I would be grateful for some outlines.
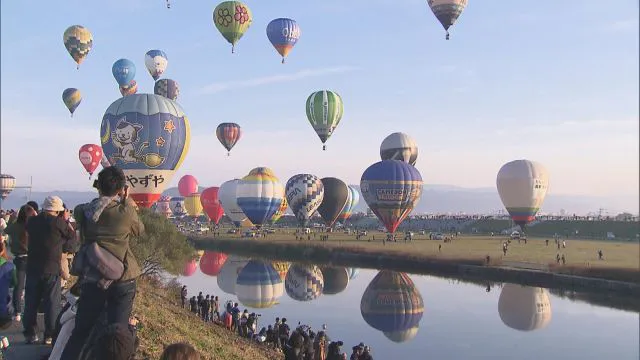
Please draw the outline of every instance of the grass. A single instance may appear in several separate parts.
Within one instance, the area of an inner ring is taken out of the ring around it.
[[[488,254],[491,258],[491,264],[513,267],[532,268],[556,272],[637,282],[640,274],[640,243],[582,240],[566,240],[567,247],[558,249],[551,238],[547,247],[543,238],[530,238],[526,245],[513,240],[505,257],[502,252],[502,243],[507,239],[503,236],[477,236],[463,235],[448,242],[429,240],[427,235],[416,235],[412,242],[405,243],[400,240],[396,243],[381,243],[385,234],[380,232],[371,232],[361,240],[355,240],[355,236],[341,233],[331,233],[327,242],[320,242],[311,235],[311,241],[308,241],[306,235],[303,241],[297,241],[292,230],[285,229],[252,241],[286,244],[300,244],[337,249],[343,248],[364,253],[387,253],[444,261],[483,262]],[[556,254],[565,255],[566,265],[560,265],[556,263]],[[219,239],[239,238],[239,236],[224,234]],[[604,260],[598,260],[597,250],[601,249],[604,254]],[[439,252],[439,245],[443,246]]]
[[[233,333],[219,326],[206,323],[188,311],[182,309],[179,303],[179,289],[174,285],[165,286],[156,281],[148,280],[138,281],[138,293],[135,300],[134,309],[134,314],[138,316],[143,324],[143,328],[139,331],[140,345],[137,358],[150,359],[158,359],[166,346],[179,342],[189,343],[199,351],[202,359],[230,360],[257,359],[282,359],[282,354],[266,347],[239,337]]]

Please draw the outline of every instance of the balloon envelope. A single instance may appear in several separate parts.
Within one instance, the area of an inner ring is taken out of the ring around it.
[[[447,32],[447,40],[449,37],[448,30],[457,20],[461,13],[462,13],[468,2],[468,0],[428,0],[429,6],[436,17],[442,25]]]
[[[323,275],[319,267],[312,265],[305,265],[293,264],[288,271],[285,280],[285,289],[287,294],[293,299],[299,301],[309,301],[318,298],[322,293],[324,285]]]
[[[244,305],[251,308],[269,308],[276,304],[284,292],[284,286],[279,274],[273,267],[270,262],[265,262],[257,260],[250,260],[243,268],[238,275],[235,288],[235,291],[239,301]]]
[[[166,70],[168,63],[168,59],[166,54],[164,51],[155,49],[156,50],[149,50],[145,55],[145,66],[150,74],[154,80],[158,80]]]
[[[12,192],[16,185],[16,180],[13,176],[6,174],[0,174],[0,199],[4,199]]]
[[[183,270],[183,276],[191,276],[196,272],[198,265],[195,259],[187,262]]]
[[[203,273],[210,276],[217,276],[220,272],[227,259],[227,255],[222,253],[211,251],[205,251],[204,255],[200,258],[200,268]]]
[[[286,197],[283,197],[281,205],[268,222],[272,225],[274,224],[285,214],[287,207],[288,209],[288,203]]]
[[[219,200],[219,187],[209,187],[203,191],[200,198],[202,205],[203,209],[211,221],[212,221],[217,225],[222,217],[224,213],[223,208]]]
[[[184,197],[172,197],[170,201],[170,207],[174,215],[179,216],[184,215],[185,213],[184,205],[185,199]]]
[[[337,219],[348,200],[350,192],[346,184],[342,180],[335,178],[330,177],[321,179],[324,187],[324,194],[322,202],[318,208],[318,212],[328,227],[331,227]]]
[[[83,26],[79,25],[73,25],[66,29],[63,35],[63,40],[65,47],[78,66],[82,63],[88,54],[92,47],[93,41],[93,36],[89,30]]]
[[[217,126],[216,132],[216,136],[220,142],[225,148],[228,151],[230,151],[240,139],[242,134],[241,128],[238,124],[234,123],[222,123]]]
[[[237,194],[237,202],[240,207],[249,220],[256,226],[260,226],[268,222],[281,205],[284,194],[284,187],[279,181],[271,169],[264,167],[259,167],[254,169],[238,183]]]
[[[288,271],[291,266],[290,262],[279,261],[277,262],[272,262],[272,265],[276,270],[279,274],[283,282],[284,280],[285,282],[286,275]]]
[[[325,90],[312,93],[308,98],[306,104],[306,111],[308,119],[314,130],[317,134],[323,144],[326,142],[333,133],[341,120],[343,115],[343,104],[342,99],[336,92]]]
[[[549,295],[547,290],[539,287],[527,287],[516,284],[506,283],[503,287],[500,294],[498,304],[498,310],[500,318],[505,325],[513,329],[521,331],[530,331],[544,328],[550,323],[552,314]]]
[[[100,131],[102,146],[104,152],[112,165],[122,168],[126,176],[132,199],[141,207],[149,208],[160,196],[162,192],[184,160],[188,152],[190,140],[189,122],[180,105],[166,98],[149,94],[135,94],[118,99],[112,103],[104,114]]]
[[[136,71],[135,64],[131,60],[127,59],[119,59],[113,64],[112,69],[112,73],[117,82],[121,86],[128,86],[135,77]]]
[[[188,216],[194,217],[198,217],[202,213],[203,207],[200,198],[200,193],[193,193],[186,197],[184,203],[184,207]]]
[[[228,294],[235,295],[235,287],[238,276],[240,272],[249,261],[248,259],[244,258],[234,255],[230,255],[225,262],[217,276],[217,284],[220,289],[224,292]]]
[[[180,88],[179,83],[171,79],[160,79],[155,82],[154,89],[154,94],[162,96],[170,99],[176,101],[180,93]]]
[[[324,193],[324,187],[323,183],[317,176],[310,174],[297,174],[290,178],[287,182],[285,189],[287,201],[297,219],[300,226],[306,226],[309,222],[312,216],[318,209],[323,201]]]
[[[345,205],[339,215],[337,220],[344,223],[347,219],[348,220],[352,213],[355,208],[359,203],[360,196],[358,190],[354,187],[348,184],[349,196]]]
[[[102,158],[103,154],[102,148],[98,145],[92,144],[86,144],[80,147],[78,156],[81,163],[90,176],[92,175],[99,165]]]
[[[398,160],[406,162],[413,166],[415,166],[418,154],[418,148],[414,140],[406,134],[399,132],[391,134],[384,139],[380,147],[380,155],[382,160]]]
[[[360,187],[362,195],[369,207],[384,225],[390,233],[394,233],[399,225],[411,212],[421,197],[423,184],[422,177],[416,168],[398,160],[385,160],[369,166],[362,175]]]
[[[131,95],[136,94],[138,90],[138,86],[136,81],[132,80],[127,86],[119,86],[119,89],[122,96],[127,96]]]
[[[170,206],[170,202],[171,198],[167,196],[161,196],[157,202],[156,203],[156,211],[157,213],[166,217],[170,217],[173,213]]]
[[[216,6],[213,13],[213,20],[214,24],[223,37],[232,45],[232,52],[234,51],[234,47],[251,25],[252,21],[252,13],[248,6],[239,1],[225,1]]]
[[[73,114],[82,101],[82,97],[80,91],[75,88],[68,88],[63,91],[62,98],[63,102],[70,112],[72,114]]]
[[[321,267],[321,271],[323,276],[324,284],[322,293],[325,295],[333,295],[338,294],[345,290],[349,283],[349,274],[346,268],[342,267],[328,267],[324,266],[326,267]]]
[[[297,42],[301,33],[300,28],[295,20],[287,18],[279,18],[271,21],[267,26],[266,32],[269,40],[278,53],[282,56],[284,63],[284,58],[286,58]]]
[[[246,216],[238,204],[237,199],[237,193],[238,185],[240,181],[239,179],[234,179],[223,183],[220,187],[219,194],[219,198],[226,215],[229,217],[236,227],[240,227],[243,221],[244,221],[248,218]]]
[[[186,197],[194,193],[198,192],[198,187],[199,185],[197,180],[194,176],[190,175],[184,175],[179,181],[178,185],[178,189],[181,196]]]
[[[496,183],[498,192],[503,203],[515,223],[523,227],[528,223],[533,221],[545,198],[549,184],[548,172],[542,164],[533,161],[525,160],[515,160],[503,165],[499,171],[497,176]]]

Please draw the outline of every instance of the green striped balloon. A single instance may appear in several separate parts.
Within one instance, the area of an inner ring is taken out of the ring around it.
[[[327,149],[325,143],[333,133],[341,120],[343,113],[343,103],[342,99],[337,93],[327,90],[313,92],[308,98],[306,104],[306,112],[309,121],[323,144],[323,150]]]

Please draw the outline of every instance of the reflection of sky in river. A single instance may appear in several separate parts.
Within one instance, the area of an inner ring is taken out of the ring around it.
[[[562,299],[549,293],[553,318],[545,328],[527,332],[516,331],[503,324],[498,314],[498,300],[501,288],[496,287],[488,294],[483,287],[469,284],[455,284],[448,280],[425,276],[411,275],[422,296],[425,309],[416,338],[403,343],[395,343],[385,337],[383,333],[368,326],[361,316],[360,303],[363,293],[378,271],[361,269],[359,275],[351,281],[345,291],[336,295],[323,295],[313,301],[301,302],[290,299],[286,294],[279,299],[280,304],[268,309],[260,309],[260,327],[273,323],[276,316],[286,317],[291,325],[296,325],[299,320],[317,330],[326,322],[331,339],[345,341],[344,351],[350,354],[352,346],[362,341],[372,346],[374,358],[379,359],[409,358],[434,359],[525,359],[539,360],[560,359],[636,359],[640,358],[639,343],[639,317],[637,313],[625,312]],[[198,293],[219,295],[224,300],[236,298],[222,292],[217,286],[216,279],[197,271],[194,276],[178,279],[189,287],[189,297]]]

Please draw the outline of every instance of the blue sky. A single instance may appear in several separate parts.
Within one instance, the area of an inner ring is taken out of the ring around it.
[[[85,190],[90,183],[76,155],[82,143],[99,143],[99,125],[105,110],[120,94],[110,71],[113,61],[127,57],[136,63],[139,92],[153,92],[153,81],[144,67],[144,52],[157,48],[165,51],[170,61],[165,77],[177,80],[181,86],[180,102],[193,125],[190,154],[172,181],[189,172],[197,177],[202,185],[215,186],[231,178],[242,177],[254,166],[271,166],[283,182],[296,173],[307,172],[358,183],[364,169],[379,159],[379,144],[390,132],[403,131],[415,137],[420,149],[417,165],[427,184],[449,184],[467,187],[494,187],[496,173],[503,163],[520,157],[540,161],[549,168],[552,193],[605,195],[638,193],[638,1],[616,0],[615,6],[603,6],[602,1],[582,0],[551,1],[516,0],[508,2],[472,0],[452,30],[451,41],[444,41],[444,32],[424,0],[399,0],[247,1],[255,19],[234,53],[212,24],[213,2],[174,0],[169,11],[163,0],[55,1],[20,0],[1,3],[1,112],[2,117],[1,170],[25,183],[32,174],[37,190]],[[307,95],[318,89],[332,89],[343,96],[346,114],[325,150],[306,119],[304,106]],[[277,16],[297,19],[303,34],[284,66],[265,35],[266,24]],[[94,47],[79,71],[63,46],[62,35],[67,26],[80,23],[93,31]],[[216,125],[230,120],[243,126],[244,136],[229,156],[214,136]],[[66,87],[78,87],[84,98],[72,120],[60,97]]]

